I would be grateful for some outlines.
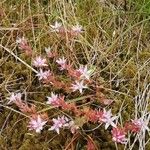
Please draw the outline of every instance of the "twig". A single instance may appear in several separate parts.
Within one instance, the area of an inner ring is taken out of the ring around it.
[[[13,56],[22,63],[33,71],[33,72],[38,73],[37,71],[24,61],[17,56],[11,51],[7,48],[0,44],[0,48],[1,47]]]

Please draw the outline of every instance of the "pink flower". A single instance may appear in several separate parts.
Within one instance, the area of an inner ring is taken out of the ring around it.
[[[19,37],[16,39],[16,43],[17,43],[19,48],[25,51],[25,53],[29,56],[33,55],[32,54],[32,48],[29,46],[27,41],[24,37],[20,38]]]
[[[17,102],[15,101],[20,101],[21,99],[21,95],[22,97],[21,93],[18,93],[14,94],[16,93],[11,93],[10,97],[6,99],[10,99],[9,100],[8,104],[13,103]]]
[[[88,88],[87,85],[83,85],[83,79],[81,82],[75,81],[76,84],[72,84],[72,85],[71,89],[74,91],[75,91],[79,90],[81,94],[83,92],[83,88],[84,89]]]
[[[40,70],[37,74],[36,76],[39,77],[39,80],[47,79],[50,75],[51,76],[50,70],[44,71],[41,69]]]
[[[121,128],[115,127],[117,128],[113,128],[111,132],[112,134],[113,139],[112,137],[112,139],[113,141],[118,143],[125,144],[127,143],[127,139],[125,137],[126,133],[123,128]]]
[[[125,127],[126,131],[130,131],[136,133],[138,133],[148,131],[149,133],[150,130],[148,126],[149,121],[150,119],[150,115],[148,116],[142,117],[138,119],[135,119],[130,122],[126,122],[125,125]]]
[[[78,24],[76,25],[71,28],[73,32],[76,32],[78,34],[83,32],[83,27],[80,25]]]
[[[48,66],[45,58],[41,58],[41,56],[36,57],[33,61],[33,65],[36,67],[43,67]]]
[[[141,118],[140,119],[136,119],[132,120],[132,123],[140,127],[142,127],[143,122]]]
[[[139,128],[139,131],[147,131],[145,130],[150,131],[149,126],[148,128],[149,119],[148,118],[144,120],[144,118],[140,117],[142,118],[132,120],[132,124],[133,123],[135,127]]]
[[[112,127],[116,127],[116,124],[112,121],[114,121],[119,117],[115,116],[112,117],[111,109],[108,111],[107,112],[104,108],[103,114],[100,119],[100,121],[104,122],[105,124],[105,129],[107,129],[111,124]]]
[[[59,107],[60,103],[60,99],[59,99],[58,95],[57,95],[52,92],[51,93],[51,97],[47,97],[48,99],[47,104],[51,104],[53,106]]]
[[[63,57],[61,58],[60,58],[57,60],[56,61],[60,66],[60,70],[64,70],[67,69],[67,65],[66,62],[67,60]]]
[[[57,56],[58,55],[57,52],[53,51],[52,51],[50,47],[46,47],[48,48],[45,47],[45,52],[46,52],[48,58],[53,58]]]
[[[77,70],[80,72],[81,76],[80,77],[81,79],[85,79],[89,80],[94,70],[90,69],[90,70],[87,69],[87,65],[85,66],[79,66],[81,67]]]
[[[51,29],[52,27],[52,32],[59,32],[61,27],[62,27],[62,23],[56,21],[54,25],[50,25]]]
[[[28,126],[29,128],[29,130],[34,130],[38,133],[40,133],[43,128],[43,126],[48,122],[44,120],[43,120],[40,115],[37,115],[36,118],[32,118],[31,116],[30,121]]]
[[[68,118],[64,116],[60,117],[59,118],[59,115],[57,119],[53,118],[52,120],[54,124],[52,125],[54,126],[50,126],[52,127],[48,130],[55,130],[59,135],[60,130],[59,132],[60,128],[63,128],[66,123],[68,122]]]

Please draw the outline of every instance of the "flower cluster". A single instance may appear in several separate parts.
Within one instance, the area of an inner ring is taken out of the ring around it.
[[[69,35],[69,38],[73,38],[76,37],[83,32],[83,27],[82,26],[78,24],[74,26],[70,27],[66,28],[68,27],[64,27],[62,23],[57,21],[53,24],[55,25],[50,25],[51,29],[51,32],[55,32],[59,34],[60,35],[62,36],[60,37],[65,37],[66,33],[68,37]]]
[[[60,131],[60,128],[66,128],[66,127],[70,129],[71,133],[73,133],[74,134],[79,127],[76,125],[75,124],[73,120],[68,120],[70,119],[64,116],[60,116],[62,117],[58,116],[57,119],[55,118],[52,119],[53,123],[53,127],[52,125],[50,129],[49,127],[49,130],[55,130],[59,135]]]
[[[134,133],[138,133],[142,131],[148,131],[149,133],[150,129],[149,130],[148,125],[149,121],[146,121],[150,119],[143,120],[145,119],[142,117],[138,119],[131,120],[131,122],[127,122],[125,125],[125,127],[126,131],[130,131]]]
[[[129,132],[140,134],[142,132],[148,131],[149,132],[150,130],[148,126],[150,114],[149,116],[148,114],[148,119],[147,117],[145,121],[143,117],[142,117],[138,119],[131,120],[131,122],[129,122],[125,123],[124,127],[122,128],[118,127],[114,127],[112,131],[112,136],[113,136],[112,140],[119,143],[124,144],[128,143],[127,142],[127,138],[125,137],[128,133]]]
[[[72,92],[78,91],[82,94],[83,93],[83,89],[87,89],[88,88],[87,81],[89,81],[91,76],[92,76],[94,70],[93,69],[89,69],[88,71],[87,65],[85,66],[82,65],[78,68],[80,69],[74,69],[71,65],[67,63],[67,59],[66,59],[63,57],[58,59],[57,58],[56,62],[60,67],[59,66],[60,71],[66,70],[68,74],[68,76],[72,78],[73,80],[71,84],[70,82],[68,86],[71,91],[72,89]],[[59,88],[65,88],[67,87],[66,84],[59,80],[56,75],[53,74],[49,69],[44,71],[42,68],[44,67],[48,67],[47,61],[46,58],[41,58],[43,57],[39,56],[34,59],[33,60],[33,66],[37,67],[35,68],[40,68],[36,76],[38,77],[40,81],[47,84],[51,84],[56,87]]]
[[[21,99],[22,95],[21,93],[11,93],[10,97],[8,98],[9,100],[8,104],[12,103],[16,104],[19,108],[21,112],[26,113],[29,117],[30,121],[29,122],[28,128],[29,126],[29,130],[34,130],[38,133],[40,133],[43,128],[43,127],[46,123],[48,119],[48,117],[46,113],[41,114],[37,113],[37,112],[34,105],[28,106],[28,104],[27,104]]]
[[[60,107],[64,110],[69,110],[75,113],[83,116],[84,115],[87,119],[87,121],[90,121],[94,123],[101,123],[105,125],[105,131],[110,125],[112,129],[111,134],[112,132],[112,139],[113,141],[118,143],[125,144],[127,143],[127,139],[126,136],[129,130],[130,131],[136,133],[143,132],[147,130],[148,131],[150,130],[148,127],[148,122],[144,121],[143,118],[135,119],[130,122],[126,123],[124,127],[123,128],[119,127],[118,126],[116,122],[118,117],[119,116],[113,116],[111,112],[111,109],[107,111],[106,111],[105,107],[103,110],[97,110],[89,109],[79,110],[75,104],[70,104],[66,102],[65,103],[64,96],[60,96],[51,92],[51,97],[47,97],[48,99],[47,104],[57,107]],[[27,104],[25,104],[21,98],[22,97],[21,93],[11,93],[8,104],[13,103],[15,103],[19,108],[22,112],[29,114],[30,118],[28,126],[29,130],[35,130],[39,134],[48,121],[48,117],[46,113],[41,114],[37,113],[37,112],[34,105],[33,104],[30,108]],[[55,130],[58,134],[60,133],[60,129],[68,128],[73,134],[79,129],[79,126],[75,125],[74,121],[65,116],[58,116],[57,118],[53,118],[52,120],[53,124],[49,129],[50,130]]]
[[[16,39],[16,41],[20,49],[24,50],[29,57],[32,53],[32,65],[36,70],[36,76],[41,83],[47,86],[50,86],[52,90],[49,96],[47,96],[46,107],[49,109],[44,110],[49,110],[50,105],[52,110],[54,108],[63,112],[66,116],[60,114],[55,118],[49,119],[47,113],[39,113],[33,104],[30,105],[26,102],[22,100],[22,93],[11,93],[8,103],[9,105],[13,103],[19,108],[21,112],[29,116],[28,125],[29,130],[33,130],[39,134],[43,129],[45,125],[50,126],[49,131],[54,131],[60,134],[61,130],[66,128],[70,130],[73,135],[81,127],[80,123],[85,124],[89,122],[95,124],[95,123],[104,126],[105,130],[111,129],[112,141],[122,144],[127,144],[128,141],[127,138],[128,133],[140,134],[141,132],[150,131],[148,125],[150,118],[148,114],[146,120],[144,115],[140,118],[137,118],[130,121],[121,126],[119,123],[119,115],[113,115],[111,108],[107,110],[107,106],[111,104],[114,100],[107,99],[101,91],[101,87],[96,86],[94,85],[95,81],[91,78],[94,76],[94,70],[92,66],[86,65],[79,65],[78,67],[74,67],[65,57],[60,57],[59,54],[50,47],[45,48],[46,56],[40,55],[36,53],[34,54],[26,39],[24,37]],[[61,23],[56,21],[51,27],[51,31],[54,32],[62,37],[68,37],[71,39],[78,37],[83,31],[82,26],[78,24],[75,26],[70,26],[72,27],[65,26]],[[95,101],[95,100],[103,102],[104,105],[96,107],[92,106],[84,106],[87,99],[86,96],[89,98],[88,101],[91,103]],[[57,71],[52,71],[52,68],[49,67],[51,61],[53,61],[56,67]],[[89,147],[95,147],[91,139],[88,142]],[[76,118],[84,118],[83,123],[76,121]],[[57,74],[57,72],[64,76],[64,79]],[[56,94],[58,91],[62,91],[62,93]],[[71,96],[72,100],[68,100]],[[82,97],[79,97],[79,94],[82,95]],[[88,93],[88,96],[84,95]],[[74,97],[78,95],[78,98]]]

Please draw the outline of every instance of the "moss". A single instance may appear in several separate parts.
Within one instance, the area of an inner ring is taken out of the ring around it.
[[[149,65],[147,63],[150,56],[149,47],[149,22],[144,19],[149,15],[141,13],[143,9],[147,11],[146,1],[143,3],[139,0],[128,3],[127,4],[128,9],[137,10],[140,8],[139,12],[124,11],[123,2],[111,0],[105,3],[95,0],[78,0],[69,2],[65,1],[48,0],[42,1],[34,1],[30,3],[31,13],[29,10],[29,3],[24,0],[10,0],[12,1],[6,0],[0,6],[0,18],[1,22],[0,26],[11,28],[15,23],[20,30],[1,30],[0,35],[1,44],[13,50],[14,54],[30,65],[32,58],[27,57],[20,49],[14,47],[16,37],[23,35],[28,38],[35,55],[45,55],[44,47],[50,46],[58,51],[59,55],[63,55],[74,65],[79,66],[80,63],[92,65],[94,64],[97,68],[94,81],[94,85],[102,85],[107,89],[103,91],[106,96],[116,101],[110,106],[114,115],[119,111],[123,101],[124,101],[122,116],[123,123],[131,118],[134,113],[134,97],[139,94],[137,87],[142,91],[144,90],[146,85],[150,82],[149,75]],[[56,133],[47,131],[48,127],[45,127],[41,134],[36,134],[33,132],[28,133],[27,124],[27,119],[24,118],[17,113],[7,109],[3,109],[0,121],[0,127],[3,127],[1,132],[0,141],[0,149],[9,150],[27,150],[47,150],[48,148],[54,150],[62,150],[72,139],[73,135],[68,130],[62,131],[60,135],[56,135]],[[36,104],[38,111],[44,108],[40,103],[45,103],[46,99],[45,97],[49,95],[52,90],[56,90],[52,86],[44,87],[37,79],[32,71],[26,66],[17,60],[4,50],[0,48],[0,89],[4,96],[7,97],[9,92],[20,91],[25,91],[27,95],[27,101],[32,103],[37,102]],[[66,44],[66,42],[54,34],[49,32],[49,24],[59,19],[64,21],[65,24],[70,26],[78,23],[84,26],[85,31],[79,38]],[[103,125],[96,130],[85,134],[89,134],[93,137],[99,148],[103,150],[116,149],[114,144],[111,139],[110,127],[108,131],[105,130]],[[53,60],[49,60],[50,67],[55,73],[59,73],[60,78],[65,82],[67,82],[66,78],[64,78],[64,74],[57,70],[57,66]],[[80,138],[73,144],[79,149],[86,149],[86,142],[85,137]],[[87,130],[93,128],[97,125],[88,123],[82,127]],[[59,113],[57,110],[50,110],[48,113],[51,118]],[[82,126],[84,122],[84,118],[82,117],[75,121]],[[71,93],[67,98],[69,99],[79,95]],[[124,149],[124,145],[118,145],[118,149],[120,150]],[[4,98],[2,101],[5,106],[7,100]],[[17,109],[14,105],[10,105],[10,108]],[[148,142],[146,149],[150,149],[150,146]],[[63,92],[63,90],[57,90],[56,93]],[[138,149],[136,144],[134,149]],[[1,9],[3,13],[1,17]],[[33,24],[32,25],[31,18],[32,17]],[[148,110],[150,110],[150,106],[148,106]]]
[[[145,61],[149,59],[150,58],[150,54],[149,50],[147,50],[139,52],[139,58],[141,61]]]
[[[29,140],[25,140],[21,146],[20,148],[19,146],[19,150],[28,150],[35,149],[35,147],[32,142],[28,139]]]
[[[0,148],[3,150],[7,150],[6,143],[6,138],[5,137],[1,135],[0,138]]]
[[[130,78],[134,78],[137,72],[137,67],[134,61],[132,61],[128,63],[125,67],[122,72],[124,77],[128,79]]]

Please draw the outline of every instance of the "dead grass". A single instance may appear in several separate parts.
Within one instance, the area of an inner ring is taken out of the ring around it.
[[[112,108],[114,114],[119,112],[120,122],[124,122],[135,116],[143,116],[150,111],[150,95],[149,91],[150,87],[150,39],[149,20],[150,6],[149,1],[144,1],[142,4],[140,0],[135,1],[127,0],[121,0],[115,1],[111,0],[107,1],[95,0],[79,0],[75,1],[71,0],[45,0],[41,1],[35,0],[17,0],[2,0],[0,3],[0,87],[2,95],[2,102],[1,106],[5,106],[2,112],[3,115],[0,120],[1,133],[0,144],[1,149],[14,149],[24,150],[28,149],[45,150],[49,148],[58,150],[64,148],[63,146],[71,141],[70,136],[63,133],[60,137],[51,135],[45,131],[41,136],[29,134],[23,121],[18,121],[23,117],[19,113],[10,108],[5,105],[7,101],[6,98],[9,92],[16,91],[20,91],[25,93],[29,101],[35,100],[40,103],[44,103],[43,99],[50,89],[41,87],[33,75],[35,71],[31,66],[31,60],[23,55],[21,51],[16,47],[16,37],[24,35],[29,41],[35,53],[44,55],[44,47],[50,46],[54,49],[61,55],[63,55],[76,66],[80,64],[87,64],[96,67],[96,71],[94,76],[95,80],[95,84],[99,84],[105,86],[106,95],[116,101]],[[54,20],[60,20],[66,27],[79,23],[84,27],[85,31],[79,38],[74,41],[70,41],[66,34],[65,40],[61,40],[58,36],[50,32],[49,25],[56,21]],[[101,150],[109,149],[124,149],[122,145],[115,146],[113,142],[112,144],[110,134],[102,130],[96,130],[99,135],[95,135],[95,142]],[[141,135],[135,139],[139,142],[132,141],[125,149],[140,149],[138,150],[150,149],[149,136]],[[71,139],[75,141],[74,149],[85,149],[85,140],[82,139],[85,135],[81,133],[77,142],[75,137]],[[65,136],[69,136],[66,141],[62,140]],[[56,70],[51,63],[51,69]],[[43,107],[39,104],[39,108]]]

